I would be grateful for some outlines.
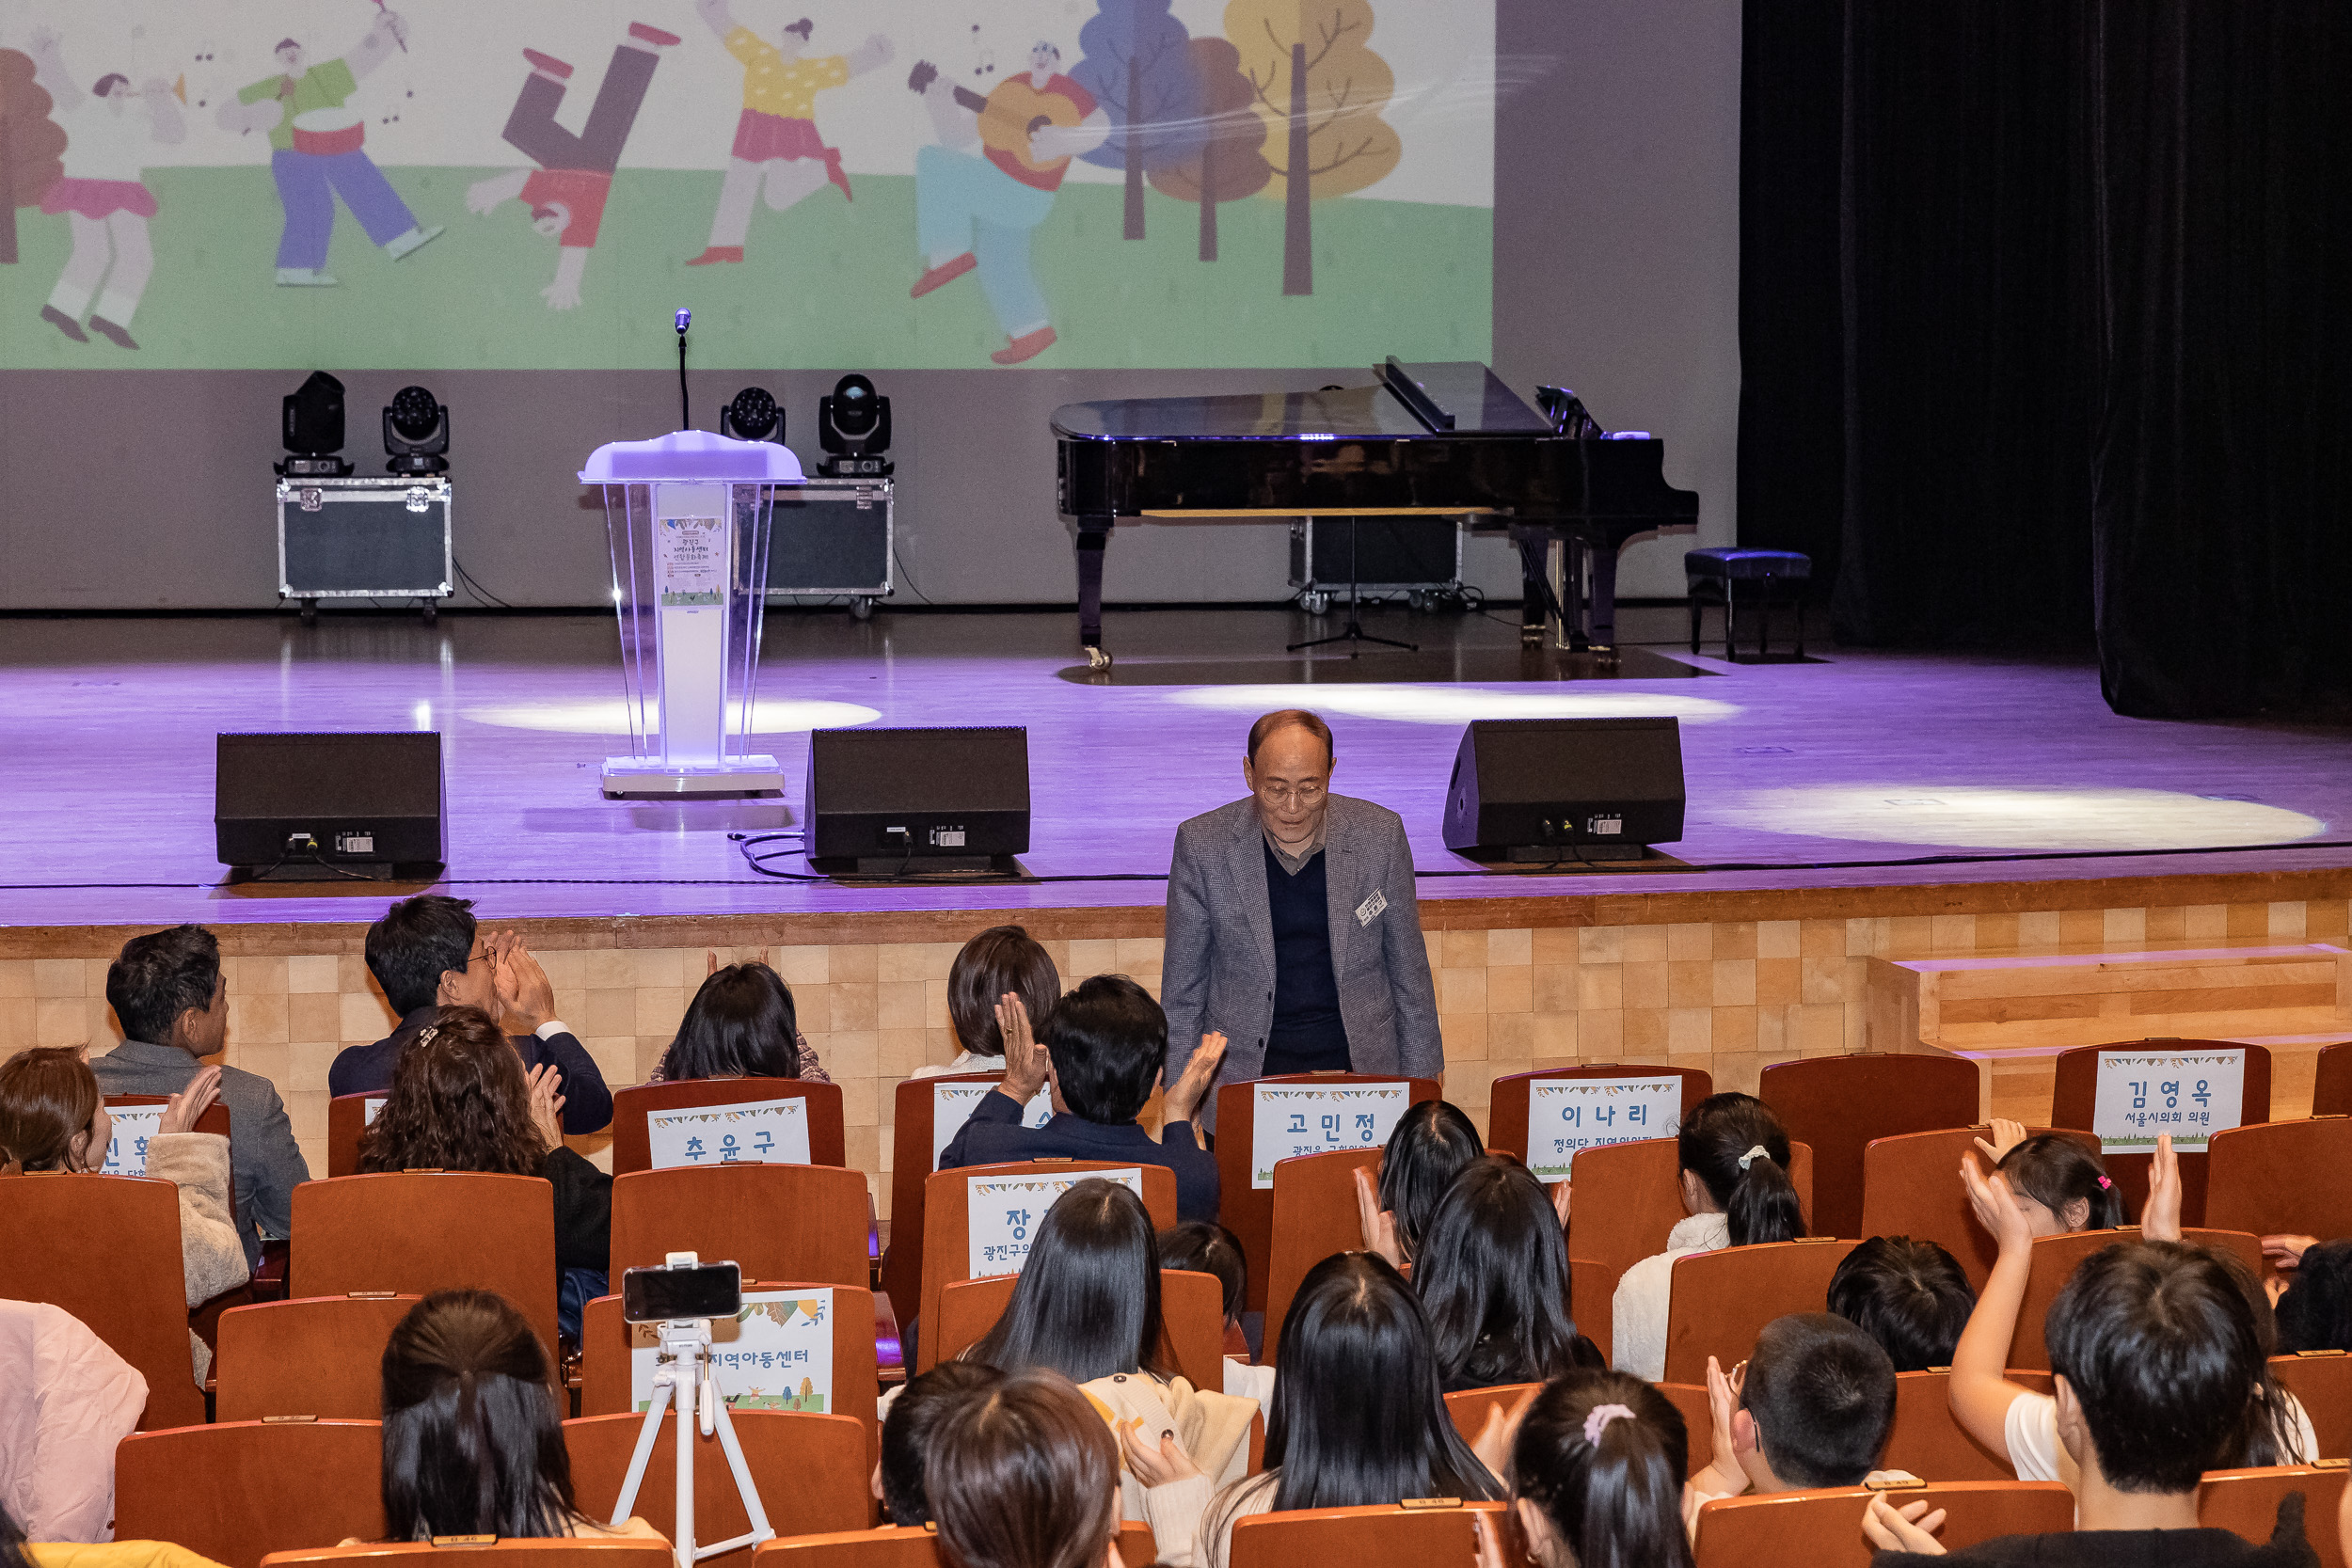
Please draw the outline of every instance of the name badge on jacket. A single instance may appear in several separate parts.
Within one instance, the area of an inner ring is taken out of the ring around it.
[[[1354,911],[1359,927],[1367,927],[1385,911],[1389,904],[1383,892],[1375,890]]]

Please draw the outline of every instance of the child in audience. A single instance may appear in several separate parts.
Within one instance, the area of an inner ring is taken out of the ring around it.
[[[1227,1360],[1225,1392],[1265,1400],[1271,1397],[1270,1380],[1260,1389],[1252,1375],[1263,1370],[1270,1379],[1271,1370],[1249,1367],[1254,1353],[1242,1323],[1247,1303],[1247,1260],[1238,1240],[1229,1229],[1215,1222],[1186,1221],[1160,1232],[1158,1241],[1161,1268],[1211,1274],[1220,1281],[1223,1309],[1224,1354]],[[1237,1373],[1245,1386],[1236,1386]]]
[[[1569,1264],[1560,1218],[1545,1187],[1518,1162],[1483,1156],[1463,1166],[1430,1214],[1412,1281],[1428,1321],[1444,1391],[1507,1384],[1543,1382],[1577,1368],[1599,1368],[1603,1358],[1568,1315]]]
[[[382,1360],[382,1498],[389,1541],[423,1541],[441,1536],[664,1538],[641,1517],[615,1530],[592,1521],[576,1505],[561,1423],[564,1400],[549,1354],[519,1311],[495,1291],[444,1291],[428,1295],[404,1316],[389,1337]]]
[[[763,960],[720,967],[715,953],[708,955],[708,974],[684,1013],[677,1033],[647,1082],[677,1082],[739,1077],[799,1078],[816,1082],[831,1082],[814,1051],[798,1032],[794,1000],[784,979]]]
[[[1224,1568],[1235,1521],[1266,1512],[1392,1503],[1405,1497],[1499,1498],[1502,1488],[1456,1431],[1442,1400],[1426,1323],[1410,1289],[1393,1268],[1375,1255],[1343,1252],[1310,1270],[1283,1323],[1279,1346],[1281,1375],[1276,1384],[1263,1452],[1264,1470],[1216,1491],[1172,1437],[1129,1422],[1119,1429],[1129,1467],[1147,1488],[1143,1504],[1163,1562],[1172,1568]]]
[[[1948,1251],[1935,1243],[1895,1236],[1867,1239],[1847,1255],[1834,1274],[1827,1294],[1827,1309],[1861,1327],[1888,1354],[1897,1373],[1948,1367],[1977,1298],[1963,1268]]]
[[[1611,1328],[1613,1366],[1654,1382],[1663,1376],[1673,1264],[1680,1257],[1719,1248],[1790,1241],[1806,1235],[1796,1194],[1788,1174],[1789,1142],[1776,1117],[1756,1097],[1724,1092],[1706,1099],[1684,1118],[1678,1136],[1679,1184],[1687,1217],[1670,1229],[1666,1250],[1635,1263],[1621,1278],[1613,1296]]]
[[[925,1449],[924,1488],[931,1502],[940,1559],[949,1568],[1118,1568],[1120,1449],[1083,1394],[1057,1373],[1039,1369],[1013,1374],[983,1396],[961,1402],[942,1418]]]
[[[1673,1404],[1651,1385],[1623,1373],[1580,1369],[1553,1380],[1516,1418],[1516,1431],[1504,1433],[1512,1507],[1536,1568],[1692,1568],[1693,1558],[1680,1513],[1689,1438],[1682,1417]],[[1478,1568],[1505,1568],[1511,1560],[1495,1522],[1482,1515],[1477,1519]]]
[[[888,1524],[916,1528],[931,1522],[931,1510],[923,1485],[925,1455],[930,1439],[948,1413],[1000,1387],[1005,1378],[996,1369],[969,1360],[949,1360],[906,1382],[897,1392],[880,1430],[880,1455],[870,1483]]]
[[[2352,1240],[2314,1243],[2306,1236],[2292,1239],[2306,1244],[2295,1254],[2289,1280],[2276,1303],[2280,1352],[2284,1353],[2331,1350],[2352,1352]],[[2265,1237],[2266,1250],[2282,1238]]]
[[[2252,1394],[2262,1370],[2263,1350],[2250,1302],[2217,1255],[2175,1242],[2112,1244],[2083,1261],[2051,1306],[2045,1333],[2054,1374],[2057,1435],[2075,1472],[2076,1528],[2066,1534],[2001,1537],[1949,1554],[1963,1563],[2080,1568],[2162,1563],[2169,1568],[2315,1568],[2317,1559],[2306,1540],[2302,1494],[2286,1497],[2268,1544],[2254,1545],[2230,1531],[2199,1527],[2199,1487],[2202,1472],[2242,1464],[2260,1418]],[[1899,1509],[1874,1497],[1863,1527],[1883,1568],[1946,1554],[1932,1533],[1941,1520],[1921,1501]],[[2003,1237],[2006,1264],[2009,1234],[2026,1236],[2025,1224],[2013,1222]],[[1989,1282],[1984,1300],[1992,1304],[1999,1286]]]
[[[1429,1216],[1461,1167],[1484,1153],[1483,1142],[1468,1116],[1449,1102],[1439,1100],[1416,1102],[1398,1119],[1386,1145],[1375,1189],[1372,1172],[1360,1168],[1355,1177],[1366,1251],[1378,1253],[1399,1269],[1408,1271],[1422,1239]]]
[[[198,1119],[216,1099],[221,1068],[202,1067],[163,1108],[157,1135],[147,1140],[146,1175],[173,1183],[177,1190],[185,1303],[191,1309],[247,1281],[246,1254],[235,1227],[229,1138],[193,1131]],[[96,1173],[106,1164],[114,1125],[82,1048],[30,1048],[0,1063],[0,1168],[26,1172]],[[190,1332],[192,1373],[200,1386],[212,1357],[201,1339]]]
[[[431,1169],[543,1177],[553,1184],[559,1331],[577,1340],[584,1304],[605,1292],[610,1252],[612,1179],[563,1144],[558,1070],[551,1063],[525,1070],[519,1057],[488,1015],[471,1007],[445,1006],[399,1056],[386,1103],[360,1141],[358,1170],[364,1173]]]
[[[1062,990],[1058,972],[1047,951],[1020,926],[990,927],[965,942],[952,962],[947,982],[948,1015],[960,1053],[948,1063],[921,1066],[908,1076],[918,1079],[951,1073],[1003,1071],[1006,1065],[1003,1033],[996,1017],[997,1005],[1007,993],[1019,995],[1033,1029],[1041,1029]]]
[[[1708,1373],[1715,1453],[1708,1468],[1692,1478],[1690,1508],[1724,1497],[1863,1484],[1875,1470],[1895,1419],[1896,1370],[1879,1343],[1847,1319],[1828,1313],[1785,1315],[1765,1326],[1747,1362],[1727,1378],[1710,1356]]]
[[[1140,1420],[1152,1433],[1171,1432],[1195,1468],[1219,1481],[1238,1479],[1248,1468],[1247,1440],[1256,1403],[1217,1390],[1197,1390],[1165,1360],[1157,1243],[1142,1203],[1126,1185],[1097,1178],[1080,1180],[1056,1200],[1040,1222],[1010,1301],[995,1325],[964,1357],[1009,1373],[1044,1366],[1071,1379],[1120,1421]],[[1142,1489],[1128,1482],[1125,1516],[1143,1518]]]
[[[2082,1495],[2074,1465],[2080,1457],[2063,1438],[2060,1405],[2055,1399],[2006,1381],[2005,1370],[2031,1265],[2035,1213],[2010,1191],[2004,1172],[1983,1176],[1973,1155],[1963,1157],[1960,1170],[1976,1216],[1996,1238],[2000,1251],[1953,1356],[1949,1399],[1955,1419],[1979,1443],[2009,1463],[2020,1480],[2063,1481]],[[2308,1417],[2293,1397],[2278,1387],[2266,1366],[2260,1309],[2265,1305],[2249,1272],[2216,1254],[2210,1266],[2242,1299],[2258,1350],[2242,1400],[2251,1411],[2240,1447],[2227,1465],[2263,1465],[2306,1462],[2319,1451]],[[2178,1243],[2181,1190],[2178,1165],[2169,1135],[2159,1136],[2142,1229],[2151,1243]]]
[[[2032,1234],[2039,1237],[2117,1227],[2126,1223],[2121,1195],[2099,1155],[2075,1138],[2048,1132],[2026,1138],[2001,1148],[1996,1167],[2026,1219]]]

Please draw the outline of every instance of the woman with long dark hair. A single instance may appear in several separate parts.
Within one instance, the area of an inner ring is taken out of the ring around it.
[[[553,1184],[560,1329],[577,1340],[585,1302],[605,1292],[610,1252],[612,1178],[564,1145],[560,1116],[564,1101],[552,1065],[525,1070],[516,1051],[491,1018],[474,1007],[445,1006],[400,1054],[385,1106],[359,1144],[360,1173],[433,1169],[542,1177]]]
[[[1670,1229],[1666,1249],[1634,1264],[1620,1279],[1612,1305],[1613,1362],[1616,1369],[1654,1382],[1663,1376],[1673,1261],[1691,1253],[1799,1239],[1807,1233],[1789,1174],[1790,1142],[1776,1117],[1756,1098],[1737,1092],[1710,1095],[1684,1117],[1677,1138],[1680,1192],[1687,1217]]]
[[[389,1541],[427,1541],[442,1535],[546,1538],[578,1536],[662,1539],[659,1531],[639,1517],[616,1530],[589,1520],[576,1505],[562,1427],[562,1400],[549,1354],[519,1311],[495,1291],[448,1291],[430,1294],[409,1310],[392,1331],[382,1359],[382,1499]]]
[[[1371,1253],[1343,1253],[1325,1259],[1308,1274],[1282,1323],[1280,1370],[1268,1418],[1263,1471],[1215,1492],[1168,1440],[1154,1442],[1150,1429],[1120,1428],[1129,1467],[1146,1483],[1145,1507],[1164,1562],[1173,1568],[1225,1568],[1232,1526],[1241,1518],[1267,1512],[1393,1503],[1407,1497],[1501,1498],[1503,1489],[1456,1430],[1444,1405],[1426,1321],[1411,1289],[1390,1264]]]
[[[712,952],[706,980],[689,1004],[676,1034],[647,1082],[679,1082],[738,1077],[800,1078],[818,1082],[831,1082],[797,1027],[797,1009],[788,986],[767,962],[755,961],[721,967]]]
[[[1425,1233],[1430,1215],[1455,1175],[1464,1165],[1484,1154],[1484,1144],[1468,1116],[1450,1102],[1438,1100],[1414,1103],[1398,1118],[1386,1146],[1375,1181],[1369,1168],[1357,1171],[1356,1181],[1365,1250],[1376,1253],[1401,1270],[1408,1270]]]
[[[1578,1368],[1602,1366],[1597,1347],[1579,1331],[1567,1310],[1570,1267],[1560,1218],[1543,1184],[1515,1161],[1482,1156],[1462,1168],[1430,1214],[1412,1281],[1427,1318],[1444,1391],[1545,1381]]]
[[[1552,1381],[1534,1397],[1510,1443],[1507,1468],[1514,1512],[1538,1568],[1691,1568],[1693,1558],[1682,1513],[1688,1435],[1680,1412],[1651,1385],[1621,1372],[1581,1369]],[[1479,1568],[1502,1568],[1508,1560],[1492,1520],[1479,1519]]]

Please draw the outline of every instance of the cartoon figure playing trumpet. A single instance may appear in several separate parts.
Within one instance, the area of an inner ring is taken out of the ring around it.
[[[1034,357],[1057,341],[1045,299],[1031,268],[1031,233],[1050,214],[1070,160],[1098,147],[1109,134],[1109,121],[1088,90],[1059,71],[1058,47],[1041,40],[1030,52],[1030,71],[1000,82],[985,98],[945,81],[929,62],[918,63],[908,85],[924,97],[940,140],[917,152],[917,239],[927,268],[910,291],[916,299],[976,269],[981,288],[1009,341],[990,356],[998,365],[1013,365]],[[957,150],[977,139],[981,155]]]

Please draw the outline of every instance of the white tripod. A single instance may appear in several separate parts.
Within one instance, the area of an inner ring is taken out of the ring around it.
[[[633,1510],[665,1410],[675,1402],[676,1516],[673,1548],[677,1568],[693,1568],[697,1560],[774,1537],[730,1421],[729,1412],[707,1364],[712,1325],[707,1318],[665,1321],[660,1323],[660,1365],[654,1375],[652,1397],[611,1523],[615,1529],[625,1526]],[[697,1548],[694,1537],[695,1513],[693,1414],[698,1414],[701,1438],[718,1435],[752,1528],[745,1535]]]

